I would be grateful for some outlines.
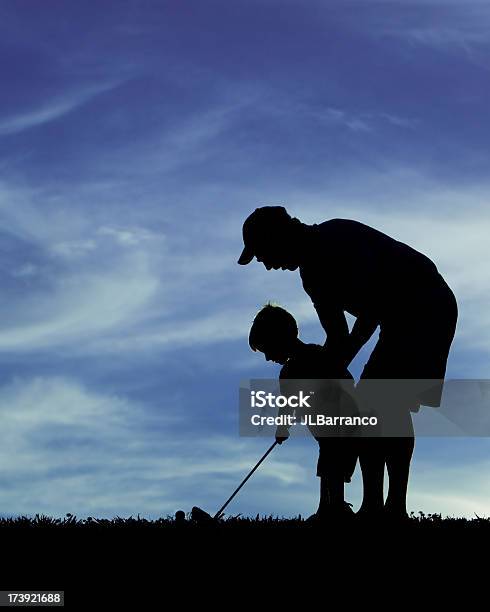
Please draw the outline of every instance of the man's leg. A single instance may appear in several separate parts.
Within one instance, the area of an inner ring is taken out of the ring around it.
[[[385,460],[380,413],[382,414],[382,394],[376,380],[360,379],[356,389],[356,399],[360,415],[363,416],[376,417],[378,421],[377,425],[361,431],[358,439],[359,451],[359,461],[361,469],[363,484],[363,501],[358,512],[359,516],[372,516],[381,515],[383,510],[384,495],[383,484],[384,480]],[[369,374],[366,364],[363,374]],[[379,351],[379,343],[373,352]]]
[[[328,482],[327,488],[328,492],[328,508],[332,511],[344,511],[344,480],[342,470],[336,468],[332,469],[328,476],[328,480],[324,477],[320,480]]]
[[[358,511],[360,515],[374,515],[381,514],[383,507],[383,488],[385,461],[383,439],[374,437],[372,438],[361,438],[359,459],[361,468],[363,483],[363,499],[361,507]]]
[[[409,470],[414,448],[414,434],[411,416],[408,410],[404,416],[406,433],[405,437],[385,438],[386,448],[386,461],[389,478],[389,490],[387,499],[385,505],[385,511],[390,515],[396,518],[401,518],[406,517],[406,500],[409,476]]]

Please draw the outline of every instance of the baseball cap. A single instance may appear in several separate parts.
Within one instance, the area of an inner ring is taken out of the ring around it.
[[[276,231],[292,219],[283,206],[266,206],[255,209],[244,222],[243,227],[243,234],[244,248],[238,260],[238,264],[243,265],[250,263],[256,253],[257,246],[270,241],[272,232]]]

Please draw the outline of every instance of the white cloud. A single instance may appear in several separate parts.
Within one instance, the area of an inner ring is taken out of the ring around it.
[[[34,195],[4,189],[4,206],[0,207],[13,231],[49,252],[63,264],[58,275],[50,279],[49,292],[35,288],[20,299],[4,296],[11,313],[9,323],[0,336],[0,350],[22,351],[63,346],[68,353],[89,355],[122,351],[153,351],[243,339],[245,352],[247,335],[254,313],[269,299],[276,300],[294,313],[301,325],[316,324],[318,342],[325,338],[309,299],[304,293],[297,273],[267,272],[255,262],[244,268],[235,263],[241,248],[241,224],[255,204],[274,203],[278,198],[251,192],[240,197],[252,203],[247,210],[235,206],[220,218],[196,206],[192,213],[192,225],[185,231],[176,229],[182,218],[167,226],[166,235],[130,222],[94,219],[76,207],[70,215],[52,203],[53,217],[61,223],[50,223],[33,204]],[[460,308],[460,319],[452,353],[461,349],[489,351],[490,342],[490,315],[486,306],[490,301],[490,251],[487,247],[490,223],[487,203],[490,193],[485,185],[450,190],[427,180],[415,171],[388,169],[381,175],[358,176],[355,188],[359,194],[329,193],[327,197],[314,193],[291,193],[286,205],[291,213],[309,224],[338,216],[356,219],[378,228],[426,253],[433,259],[456,293]],[[7,206],[10,192],[17,207]]]
[[[301,101],[286,101],[278,100],[273,107],[268,109],[276,118],[278,114],[289,115],[297,120],[298,116],[302,116],[302,120],[313,119],[323,128],[342,127],[354,132],[373,132],[384,124],[406,129],[415,129],[418,125],[420,120],[410,117],[402,117],[393,113],[374,111],[367,109],[355,112],[345,108],[331,107],[327,106],[322,108],[317,105],[310,105]]]
[[[141,243],[152,240],[163,240],[164,236],[151,231],[149,229],[140,227],[120,227],[102,226],[97,231],[98,234],[102,236],[107,236],[117,241],[120,245],[127,246],[135,246]]]
[[[413,118],[402,117],[389,113],[379,113],[378,116],[385,119],[389,123],[398,127],[409,129],[413,129],[417,127],[420,123],[419,119]]]
[[[346,124],[349,129],[355,132],[371,132],[372,128],[366,121],[359,118],[350,119],[346,120]]]
[[[417,461],[417,456],[415,455],[411,478],[411,486],[409,494],[410,508],[417,512],[422,511],[426,513],[439,513],[443,515],[475,518],[475,514],[481,517],[490,517],[490,460],[479,460],[469,463],[465,461],[462,465],[453,465],[443,466],[434,461]]]
[[[77,351],[77,344],[85,342],[93,336],[98,336],[118,326],[124,331],[126,325],[130,325],[134,318],[144,314],[144,307],[155,295],[159,285],[157,280],[146,267],[144,262],[140,262],[136,259],[124,261],[126,267],[115,269],[111,272],[88,272],[64,277],[56,281],[52,290],[47,296],[45,292],[33,293],[19,300],[17,317],[0,335],[0,351],[29,351],[73,344],[73,351]]]
[[[401,183],[397,192],[383,196],[398,203],[395,208],[376,202],[368,190],[362,209],[358,202],[339,198],[331,208],[330,203],[295,194],[301,205],[288,207],[291,213],[308,222],[317,222],[330,217],[343,216],[367,223],[411,245],[430,256],[434,260],[456,294],[460,310],[460,316],[455,347],[488,350],[490,343],[490,316],[485,305],[490,303],[490,251],[487,246],[490,233],[490,216],[485,206],[486,192],[466,190],[447,192],[434,186],[429,191],[421,190],[405,194]],[[303,292],[297,273],[266,272],[256,262],[244,269],[234,265],[236,253],[222,251],[222,257],[215,269],[213,262],[197,262],[187,270],[185,266],[171,266],[179,271],[179,288],[181,297],[185,297],[195,305],[188,314],[181,311],[178,325],[171,318],[168,323],[155,321],[150,331],[120,339],[112,345],[114,349],[121,344],[135,348],[155,345],[163,348],[246,338],[251,320],[257,309],[269,299],[275,299],[293,312],[302,324],[316,322],[316,315],[309,299]],[[227,290],[226,297],[217,301],[212,313],[207,305],[214,290],[218,296],[223,295],[224,286]],[[196,290],[194,280],[200,276],[204,280],[208,290],[200,294],[201,286]],[[236,219],[232,225],[240,227],[241,221]],[[323,331],[318,326],[319,342]],[[199,314],[199,303],[204,314]]]
[[[225,134],[241,121],[244,113],[250,111],[255,112],[257,102],[260,98],[262,92],[242,87],[235,90],[222,92],[221,102],[212,107],[202,109],[178,120],[156,132],[149,148],[145,147],[136,158],[132,147],[130,151],[132,172],[137,172],[145,174],[156,171],[161,176],[171,173],[191,164],[203,164],[223,146],[220,136],[225,138]],[[123,155],[117,162],[127,172],[127,163],[128,151],[124,151]]]
[[[50,248],[53,254],[69,258],[75,258],[83,256],[96,248],[96,241],[89,239],[87,240],[75,240],[56,243]]]
[[[55,198],[3,185],[0,191],[0,211],[5,227],[20,240],[18,250],[19,265],[10,272],[11,277],[18,280],[19,285],[3,295],[4,304],[8,304],[8,317],[5,317],[0,335],[0,351],[25,352],[63,346],[69,351],[79,352],[86,341],[118,328],[123,336],[134,323],[146,316],[146,309],[161,289],[158,271],[158,260],[164,251],[163,236],[144,227],[137,226],[98,224],[98,218],[78,207],[70,208],[62,197]],[[34,263],[29,258],[22,263],[26,246],[40,259]],[[30,284],[25,283],[26,278],[33,279]]]
[[[316,118],[322,124],[331,126],[338,125],[343,126],[354,132],[372,132],[373,126],[368,122],[366,117],[360,114],[351,113],[341,109],[328,107],[322,110],[314,110],[304,107],[303,111],[308,115]]]
[[[229,216],[213,221],[212,228],[205,229],[207,238],[201,237],[204,247],[207,242],[214,244],[212,253],[204,250],[197,259],[192,249],[188,251],[184,242],[177,252],[171,241],[153,254],[162,270],[160,292],[147,306],[147,324],[127,330],[125,334],[100,335],[84,348],[90,352],[163,349],[243,339],[245,343],[251,321],[257,309],[270,299],[276,300],[294,313],[301,325],[317,324],[318,341],[323,341],[323,333],[309,298],[304,293],[297,273],[267,272],[255,262],[246,267],[236,266],[236,259],[241,247],[241,224],[247,213],[231,210]],[[338,216],[357,219],[375,227],[413,246],[431,257],[456,293],[460,309],[460,317],[453,352],[462,349],[487,351],[490,344],[490,316],[485,305],[490,302],[490,251],[487,246],[490,229],[490,217],[486,203],[490,195],[484,186],[449,191],[445,188],[426,182],[417,173],[387,172],[379,181],[374,177],[360,178],[358,189],[365,192],[362,196],[329,195],[326,200],[315,194],[293,193],[287,207],[291,213],[310,223]],[[196,228],[202,218],[197,217]]]
[[[26,263],[11,271],[12,276],[22,278],[26,278],[31,277],[37,274],[39,268],[35,264],[31,263]]]
[[[65,190],[56,190],[55,194],[39,189],[14,186],[4,182],[0,182],[0,221],[3,227],[15,236],[38,247],[48,250],[57,243],[69,243],[73,241],[82,241],[93,238],[87,235],[92,231],[94,222],[80,204],[75,201],[70,189]]]
[[[120,83],[109,82],[95,85],[80,90],[80,91],[51,100],[30,111],[2,119],[0,117],[0,136],[14,134],[22,132],[26,130],[52,122],[66,115],[77,108],[85,104],[98,95],[108,91],[117,87]]]
[[[189,426],[186,436],[177,436],[174,431],[183,418],[174,407],[173,399],[169,396],[156,414],[145,406],[117,395],[93,391],[73,379],[36,377],[31,379],[17,378],[0,388],[0,411],[2,426],[0,450],[2,511],[6,515],[43,513],[59,516],[69,512],[82,516],[146,515],[153,516],[171,514],[181,506],[188,510],[195,504],[218,504],[252,467],[262,450],[265,440],[253,441],[219,435],[197,436],[189,446]],[[289,486],[303,481],[304,469],[293,461],[272,458],[262,472],[266,482]],[[203,481],[210,490],[201,490]]]
[[[386,5],[382,11],[375,11],[371,14],[366,14],[366,19],[361,21],[363,27],[371,36],[394,37],[410,45],[421,46],[441,52],[450,52],[463,53],[468,60],[478,63],[485,68],[484,55],[479,53],[490,43],[487,34],[490,18],[490,8],[488,3],[475,1],[462,2],[441,0],[437,2],[408,1],[397,3],[410,10]]]

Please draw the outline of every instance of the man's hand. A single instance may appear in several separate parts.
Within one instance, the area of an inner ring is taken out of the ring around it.
[[[351,361],[350,356],[351,355],[349,338],[347,338],[343,345],[332,348],[332,346],[327,340],[323,346],[330,374],[330,378],[342,378]]]
[[[276,441],[278,444],[282,444],[285,440],[287,440],[289,436],[277,436],[276,434]]]

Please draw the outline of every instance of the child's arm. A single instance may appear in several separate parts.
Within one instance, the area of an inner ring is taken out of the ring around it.
[[[276,440],[280,445],[284,441],[289,438],[289,426],[285,425],[279,425],[276,430],[275,436]],[[280,394],[287,397],[291,394],[295,394],[291,388],[291,382],[284,378],[280,380]],[[287,405],[278,409],[278,416],[294,416],[294,409]]]

